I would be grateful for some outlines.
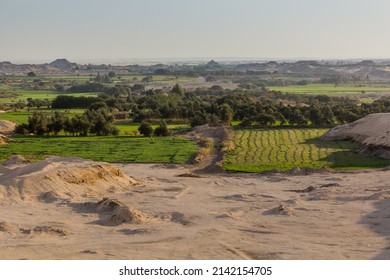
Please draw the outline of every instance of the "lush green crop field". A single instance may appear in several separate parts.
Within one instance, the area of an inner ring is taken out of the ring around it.
[[[297,167],[309,167],[318,169],[325,166],[337,169],[351,169],[374,168],[390,165],[390,161],[383,160],[375,157],[368,157],[359,155],[354,152],[358,144],[348,141],[335,141],[327,142],[319,140],[318,137],[324,134],[328,130],[324,129],[267,129],[247,130],[236,130],[234,140],[236,149],[228,154],[224,166],[228,171],[256,172],[275,169],[287,170]]]
[[[84,93],[67,93],[65,94],[52,91],[44,90],[20,90],[18,89],[14,91],[4,90],[8,93],[18,95],[16,96],[8,97],[4,98],[0,98],[0,103],[5,103],[23,101],[27,101],[28,98],[37,99],[53,99],[62,94],[65,95],[69,95],[77,97],[84,96],[91,96],[95,97],[99,94],[98,92]]]
[[[115,125],[119,130],[119,135],[132,136],[139,136],[139,133],[138,128],[140,125],[140,123],[116,123]],[[168,124],[168,128],[173,132],[180,132],[180,130],[189,129],[190,127],[189,125],[181,124]],[[151,126],[154,130],[158,125],[159,124],[155,124]]]
[[[173,84],[177,83],[181,83],[194,82],[198,80],[198,78],[188,77],[178,77],[172,76],[156,75],[152,75],[153,79],[152,78],[152,82],[156,82],[173,83]],[[130,81],[138,83],[140,83],[145,76],[139,75],[141,76],[130,75],[128,76],[122,76],[120,77],[120,81]],[[117,77],[116,80],[118,80]]]
[[[363,94],[384,93],[390,94],[390,86],[388,85],[374,84],[360,85],[342,85],[336,86],[333,84],[310,84],[306,85],[280,86],[273,86],[269,87],[270,90],[281,91],[281,92],[302,94],[325,95],[359,95]]]
[[[27,159],[35,161],[39,160],[51,155],[64,156],[76,156],[97,161],[116,162],[163,162],[184,163],[188,161],[195,152],[197,147],[195,142],[185,138],[175,137],[154,137],[153,139],[141,137],[71,137],[65,136],[47,137],[21,136],[12,138],[18,142],[2,145],[0,152],[0,161],[3,161],[13,154],[23,155]]]
[[[43,80],[46,81],[71,81],[83,83],[90,80],[94,78],[94,76],[84,75],[76,76],[78,75],[68,75],[70,76],[64,75],[44,75],[46,76],[38,77],[38,78]]]
[[[82,114],[84,111],[84,109],[71,109],[67,110],[61,109],[62,110],[47,109],[33,110],[33,109],[29,111],[20,111],[12,112],[0,113],[0,120],[6,120],[13,121],[19,124],[28,122],[28,117],[32,115],[34,111],[37,111],[42,112],[48,115],[52,115],[56,111],[63,112],[66,116],[73,117],[77,114]]]

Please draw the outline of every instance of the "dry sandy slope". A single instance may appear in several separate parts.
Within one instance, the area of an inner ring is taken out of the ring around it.
[[[94,191],[97,184],[65,184],[69,190],[74,192],[72,197],[56,189],[56,199],[40,200],[31,195],[24,200],[16,193],[0,198],[0,259],[224,259],[390,259],[389,239],[390,227],[388,210],[390,206],[390,171],[375,171],[356,173],[334,173],[297,176],[276,175],[268,176],[237,174],[224,175],[210,174],[192,175],[190,167],[159,164],[127,164],[115,166],[125,174],[121,178],[131,178],[126,186],[122,185],[113,174],[98,181],[100,185],[99,191]],[[26,165],[23,169],[34,169],[33,176],[55,176],[51,164],[36,163],[35,169]],[[9,179],[9,167],[3,167],[0,182],[6,188],[14,188]],[[75,163],[80,169],[105,164],[79,161]],[[34,185],[35,195],[50,185],[39,187],[41,180]],[[81,186],[92,189],[88,194],[73,189]],[[64,165],[59,159],[56,163],[66,170],[65,165],[74,168],[68,159]],[[124,210],[130,219],[115,220]],[[13,178],[20,181],[27,172]],[[109,218],[117,223],[104,223]],[[56,181],[53,187],[61,186]]]
[[[0,120],[0,133],[7,133],[12,132],[15,128],[16,124],[13,122],[6,120]]]
[[[368,115],[356,121],[349,124],[339,125],[332,129],[322,136],[322,140],[329,141],[351,139],[360,143],[361,145],[359,152],[366,154],[378,156],[386,159],[390,159],[390,113],[378,113]]]
[[[110,189],[115,189],[126,190],[130,186],[136,184],[135,180],[127,176],[124,176],[122,172],[111,165],[104,163],[97,163],[79,158],[70,158],[50,157],[39,162],[29,164],[20,159],[13,158],[3,163],[0,178],[0,199],[7,201],[26,201],[45,200],[45,196],[50,196],[52,201],[54,199],[74,199],[91,196],[96,197],[106,195]]]

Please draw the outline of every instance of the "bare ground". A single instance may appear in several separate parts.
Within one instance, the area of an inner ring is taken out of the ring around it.
[[[0,259],[390,259],[390,227],[388,210],[390,206],[389,170],[349,173],[332,173],[312,174],[307,176],[226,174],[194,173],[193,166],[181,166],[161,164],[131,164],[111,166],[100,165],[113,172],[100,175],[95,163],[78,161],[75,166],[70,166],[73,173],[66,172],[66,168],[58,159],[56,168],[50,164],[38,164],[33,168],[27,163],[18,165],[31,173],[19,172],[12,182],[7,176],[11,167],[16,173],[18,166],[4,167],[0,172],[0,188],[11,191],[14,182],[28,189],[30,181],[22,181],[27,178],[38,180],[33,190],[22,198],[17,192],[4,192],[0,200]],[[52,181],[53,193],[40,191],[39,179],[45,176],[57,176]],[[69,174],[76,175],[75,167],[87,169],[83,174],[89,179],[85,182],[75,181],[69,183]],[[55,189],[65,183],[72,195]],[[55,172],[58,165],[62,166],[60,176]],[[91,167],[98,179],[90,178]],[[71,165],[68,159],[65,165]]]

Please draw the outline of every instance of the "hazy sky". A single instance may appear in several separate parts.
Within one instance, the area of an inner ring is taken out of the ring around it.
[[[48,61],[64,57],[76,62],[81,59],[155,58],[212,57],[305,58],[390,58],[390,1],[386,0],[0,0],[0,61],[24,59]]]

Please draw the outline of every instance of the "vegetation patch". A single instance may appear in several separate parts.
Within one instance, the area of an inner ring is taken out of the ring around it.
[[[370,83],[368,84],[345,84],[341,85],[329,84],[315,84],[299,85],[277,86],[270,86],[269,89],[272,90],[285,92],[290,93],[302,94],[323,95],[337,96],[350,95],[366,94],[390,92],[390,87],[386,84],[376,84]]]
[[[353,169],[376,168],[388,166],[390,161],[374,157],[370,157],[359,155],[355,152],[358,144],[348,141],[342,141],[328,142],[322,141],[318,138],[325,133],[327,129],[292,128],[290,129],[244,129],[236,130],[234,139],[235,149],[227,154],[224,168],[229,171],[252,172],[257,172],[275,169],[284,170],[289,170],[295,167],[308,167],[318,169],[325,167],[329,167],[335,169]]]
[[[0,161],[4,161],[12,155],[17,154],[22,155],[28,160],[35,161],[40,160],[52,155],[63,156],[75,156],[97,161],[116,162],[169,162],[182,164],[190,160],[193,156],[196,150],[196,143],[188,139],[179,137],[156,137],[152,139],[141,137],[115,137],[111,136],[91,137],[51,136],[45,136],[41,137],[35,136],[16,136],[12,138],[17,141],[3,146],[0,151]]]

